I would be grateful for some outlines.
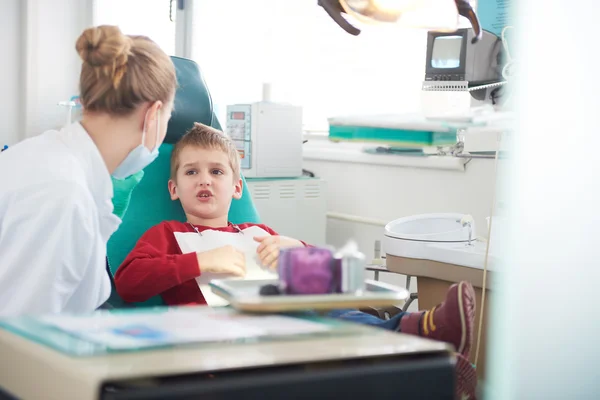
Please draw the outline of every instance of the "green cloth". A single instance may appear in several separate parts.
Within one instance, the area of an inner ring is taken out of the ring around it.
[[[112,200],[114,208],[113,213],[122,220],[130,202],[132,192],[142,179],[144,175],[144,171],[143,170],[125,179],[120,179],[112,178],[114,196]]]

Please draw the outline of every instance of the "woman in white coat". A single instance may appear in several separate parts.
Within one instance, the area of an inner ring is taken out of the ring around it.
[[[111,176],[122,179],[139,172],[156,158],[159,146],[164,139],[177,84],[175,70],[170,58],[153,42],[145,37],[123,35],[117,27],[102,26],[85,30],[76,43],[76,48],[83,62],[80,77],[80,97],[84,112],[82,120],[59,131],[52,130],[12,146],[0,155],[0,316],[10,315],[92,311],[104,303],[111,293],[110,281],[105,267],[107,241],[121,222],[113,213]]]

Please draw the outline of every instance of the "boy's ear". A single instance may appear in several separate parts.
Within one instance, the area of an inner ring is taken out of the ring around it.
[[[176,184],[173,180],[169,180],[168,183],[168,189],[170,194],[171,200],[178,200],[179,198],[176,191]]]
[[[242,195],[243,187],[242,179],[240,177],[235,184],[234,189],[233,198],[237,200],[241,199]]]

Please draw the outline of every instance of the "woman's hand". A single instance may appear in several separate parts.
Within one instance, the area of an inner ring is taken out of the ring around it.
[[[257,253],[262,264],[262,265],[267,266],[272,269],[276,268],[279,255],[281,248],[300,247],[304,247],[303,243],[299,240],[283,236],[263,236],[259,237],[254,237],[254,240],[260,243],[257,249]]]

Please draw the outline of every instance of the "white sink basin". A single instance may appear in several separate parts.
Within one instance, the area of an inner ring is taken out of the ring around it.
[[[412,216],[394,220],[386,225],[385,230],[383,247],[386,254],[400,257],[429,260],[479,269],[484,269],[486,247],[486,242],[475,240],[475,223],[471,222],[471,227],[461,225],[461,219],[466,215],[450,213],[446,214],[428,214]],[[490,253],[489,258],[488,269],[492,269],[496,262],[494,255]]]
[[[465,214],[447,213],[440,214],[425,214],[406,217],[395,220],[387,224],[385,228],[385,235],[394,238],[408,240],[436,242],[469,242],[469,226],[462,226],[460,221]],[[471,228],[471,239],[475,239],[475,225],[473,221]]]

